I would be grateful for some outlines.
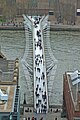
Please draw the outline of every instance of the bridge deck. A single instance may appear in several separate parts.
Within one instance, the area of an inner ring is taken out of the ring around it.
[[[33,20],[33,59],[34,63],[33,67],[34,73],[34,107],[37,113],[47,113],[48,109],[48,100],[47,85],[47,81],[46,72],[45,57],[44,51],[43,38],[42,31],[39,18],[37,20]]]
[[[27,16],[23,15],[23,16],[25,20],[24,22],[26,33],[29,33],[26,36],[28,40],[29,38],[29,46],[31,42],[30,41],[34,42],[33,43],[33,63],[32,67],[31,64],[29,60],[29,55],[27,58],[27,55],[24,56],[24,58],[22,62],[24,63],[23,66],[26,62],[26,66],[25,68],[25,65],[24,68],[25,74],[26,72],[26,67],[27,67],[28,70],[30,71],[31,75],[33,75],[34,79],[34,109],[36,112],[37,113],[47,113],[48,111],[48,98],[47,83],[46,68],[45,55],[44,51],[43,36],[42,31],[43,27],[41,27],[43,22],[44,26],[46,24],[45,21],[46,20],[45,17],[40,18],[40,16],[34,17]],[[27,82],[29,82],[30,84],[31,80],[30,82],[27,75],[26,76],[28,80]],[[32,35],[32,37],[30,36],[28,35]],[[29,94],[28,98],[30,96]],[[32,68],[33,65],[33,70]],[[28,52],[30,52],[29,50]],[[27,63],[29,62],[29,64]],[[25,53],[26,54],[26,51]]]

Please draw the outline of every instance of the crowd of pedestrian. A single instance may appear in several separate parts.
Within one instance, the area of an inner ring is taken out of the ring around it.
[[[37,18],[34,20],[34,28],[36,33],[35,34],[34,42],[35,52],[34,51],[35,55],[35,66],[34,64],[35,70],[35,76],[36,85],[35,88],[36,86],[35,90],[36,102],[35,109],[36,107],[36,113],[46,113],[47,109],[47,99],[46,95],[47,97],[46,90],[45,76],[44,65],[44,55],[42,41],[42,33],[40,27],[40,23],[41,17],[37,17],[39,18],[35,17]]]

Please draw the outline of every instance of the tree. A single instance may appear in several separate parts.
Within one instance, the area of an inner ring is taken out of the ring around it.
[[[60,1],[58,0],[54,0],[54,14],[56,18],[58,23],[61,23],[61,14]]]
[[[15,17],[16,13],[16,3],[10,2],[6,2],[6,3],[3,10],[3,16],[7,19],[13,19]]]
[[[67,24],[74,24],[75,22],[75,6],[73,4],[67,3],[65,4],[64,4],[63,8],[64,6],[64,10],[63,14],[65,21],[66,19]]]
[[[2,7],[2,12],[3,18],[7,19],[5,20],[12,19],[15,17],[16,13],[16,3],[11,1],[6,0],[4,1],[5,0],[0,0],[0,3]]]

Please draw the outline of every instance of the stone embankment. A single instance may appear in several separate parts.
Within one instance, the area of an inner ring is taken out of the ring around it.
[[[50,30],[53,31],[80,31],[80,25],[69,25],[55,24],[51,24],[50,26]],[[0,26],[0,30],[24,30],[24,26],[7,26],[3,25],[5,26]]]
[[[24,30],[24,26],[0,26],[0,30]]]
[[[80,25],[68,25],[56,24],[51,24],[50,26],[50,30],[53,31],[80,31]]]

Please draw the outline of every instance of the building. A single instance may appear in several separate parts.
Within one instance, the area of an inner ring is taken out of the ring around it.
[[[77,0],[76,7],[76,24],[80,24],[80,0]]]
[[[20,120],[20,113],[19,109],[20,111],[19,106],[20,108],[19,103],[19,88],[18,81],[19,77],[18,79],[19,73],[19,61],[18,59],[14,60],[7,60],[5,56],[1,53],[0,54],[0,120]]]
[[[80,72],[76,71],[74,72],[66,72],[63,76],[63,114],[65,111],[68,119],[69,120],[80,120]]]

